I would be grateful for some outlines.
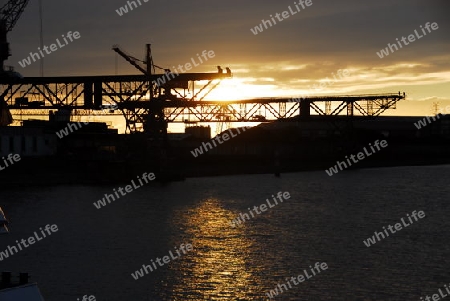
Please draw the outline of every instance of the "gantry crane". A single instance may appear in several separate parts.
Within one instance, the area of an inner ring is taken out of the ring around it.
[[[127,125],[142,124],[144,132],[154,137],[165,137],[167,133],[167,119],[165,115],[165,110],[170,106],[170,102],[186,101],[186,94],[192,88],[192,102],[201,92],[205,92],[202,99],[213,89],[219,84],[221,78],[231,77],[231,70],[226,67],[227,73],[225,74],[219,65],[217,75],[209,74],[184,74],[172,73],[170,69],[161,67],[154,64],[152,58],[150,44],[146,44],[146,52],[145,59],[141,60],[128,54],[117,45],[112,46],[112,50],[118,54],[137,69],[142,72],[147,79],[148,93],[148,102],[143,108],[134,106],[126,108],[127,113]],[[201,79],[209,81],[195,94],[194,81],[201,80],[197,76],[205,77]],[[220,79],[213,87],[208,88],[214,79]],[[161,84],[157,84],[156,79],[166,77]],[[156,75],[156,68],[164,72]],[[124,101],[122,101],[122,108],[124,108]],[[184,90],[181,94],[179,90]],[[133,122],[132,119],[138,119]],[[191,80],[191,85],[188,84]]]
[[[9,0],[0,10],[0,58],[1,62],[0,77],[4,78],[7,77],[21,76],[10,68],[9,70],[5,70],[4,63],[11,55],[9,44],[7,40],[7,33],[12,30],[16,23],[20,17],[29,1],[30,0]],[[11,124],[13,121],[12,116],[4,99],[4,95],[0,95],[0,126],[5,126]]]
[[[0,10],[0,51],[1,69],[4,75],[6,71],[4,67],[4,63],[11,55],[8,41],[7,40],[7,33],[12,30],[19,19],[29,1],[30,0],[9,0]]]
[[[128,62],[141,72],[148,77],[147,87],[151,87],[149,95],[149,98],[152,103],[159,102],[161,101],[155,97],[155,93],[152,81],[150,80],[150,76],[155,73],[155,67],[164,70],[164,69],[158,66],[154,65],[151,53],[151,45],[146,43],[146,57],[144,62],[128,54],[121,49],[120,49],[119,45],[114,45],[112,48],[115,52],[121,56]],[[167,122],[165,121],[163,108],[160,104],[145,113],[143,117],[147,126],[148,132],[158,139],[160,136],[165,139],[167,135]],[[145,68],[140,65],[145,64]]]

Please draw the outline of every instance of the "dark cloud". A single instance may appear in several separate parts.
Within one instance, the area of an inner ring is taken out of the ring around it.
[[[143,5],[120,17],[115,11],[128,3],[123,0],[115,0],[96,2],[89,0],[66,1],[44,0],[44,34],[46,46],[68,31],[80,31],[81,39],[47,56],[45,60],[46,75],[114,74],[114,55],[111,49],[112,44],[118,44],[137,57],[143,58],[145,43],[151,43],[155,63],[167,67],[184,63],[203,50],[215,50],[216,57],[194,71],[215,71],[215,65],[227,65],[249,69],[248,77],[273,78],[282,85],[289,85],[293,78],[316,80],[344,68],[356,67],[366,71],[412,61],[420,65],[408,70],[412,74],[423,72],[441,72],[449,70],[450,37],[449,33],[450,23],[448,16],[450,5],[448,0],[339,0],[313,0],[312,6],[257,35],[253,35],[250,30],[272,14],[279,13],[294,5],[293,1],[239,1],[173,0],[169,1],[155,0],[147,2],[140,0]],[[39,63],[22,69],[17,62],[39,47],[39,19],[37,1],[31,1],[9,38],[13,55],[7,63],[15,66],[18,71],[28,76],[38,76]],[[410,34],[427,22],[436,22],[440,25],[438,30],[383,59],[377,57],[376,52],[403,36]],[[139,73],[120,58],[120,73]],[[296,70],[282,70],[287,65],[308,65],[304,68]],[[403,70],[385,72],[390,76]]]

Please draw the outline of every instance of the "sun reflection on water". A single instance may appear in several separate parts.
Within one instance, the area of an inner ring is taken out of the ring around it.
[[[187,212],[181,213],[184,217],[179,217],[179,227],[185,229],[186,236],[190,238],[189,242],[193,245],[194,251],[172,268],[177,269],[178,278],[172,289],[173,293],[172,300],[254,300],[254,296],[261,296],[261,281],[258,276],[261,272],[258,267],[252,264],[257,248],[252,240],[245,235],[245,227],[232,228],[229,222],[235,217],[235,213],[222,208],[220,202],[216,199],[207,199],[197,207]],[[187,296],[186,291],[195,292]]]

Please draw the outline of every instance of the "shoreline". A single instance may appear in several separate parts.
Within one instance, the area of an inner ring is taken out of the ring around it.
[[[120,185],[129,182],[129,175],[138,174],[140,169],[148,171],[149,167],[145,165],[130,168],[125,172],[119,168],[124,167],[108,163],[108,169],[97,169],[98,166],[84,166],[79,170],[70,172],[67,170],[61,172],[54,169],[41,170],[38,174],[33,174],[28,171],[25,176],[23,169],[12,170],[0,172],[0,188],[14,188],[27,186],[31,187],[40,186],[79,185],[97,186]],[[285,174],[304,172],[311,172],[315,171],[324,173],[324,179],[330,178],[326,175],[325,171],[328,167],[328,160],[320,163],[314,161],[301,165],[297,163],[289,166],[281,166],[278,168],[268,165],[246,164],[247,165],[237,164],[231,166],[226,162],[213,165],[209,164],[199,164],[192,168],[186,166],[178,170],[168,170],[163,172],[153,171],[156,176],[154,183],[149,185],[164,185],[172,182],[176,182],[198,178],[228,176],[255,175],[260,175],[264,174],[276,177],[281,177]],[[364,169],[403,167],[440,166],[450,165],[450,159],[442,158],[438,158],[417,160],[417,158],[410,158],[401,160],[371,160],[356,164],[345,170],[344,170],[333,176],[338,178],[340,174],[346,172],[355,172]]]

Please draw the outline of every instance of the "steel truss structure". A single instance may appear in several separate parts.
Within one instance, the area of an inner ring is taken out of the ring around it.
[[[261,122],[272,121],[291,118],[299,115],[304,118],[310,117],[312,113],[323,116],[339,116],[337,115],[375,117],[381,115],[386,109],[395,109],[398,101],[405,98],[405,95],[391,94],[386,94],[382,95],[328,96],[308,97],[294,103],[291,98],[257,98],[244,100],[224,101],[192,101],[188,103],[181,103],[173,102],[168,104],[165,110],[165,114],[168,122]]]
[[[231,71],[224,73],[220,67],[218,73],[193,73],[175,74],[171,73],[147,75],[69,77],[36,77],[0,80],[1,95],[14,115],[47,115],[50,110],[66,109],[71,111],[72,115],[88,116],[93,114],[98,115],[124,115],[128,133],[145,132],[157,137],[166,134],[168,123],[179,122],[189,123],[234,122],[265,122],[291,118],[298,115],[302,118],[307,118],[312,115],[333,116],[342,115],[376,117],[388,109],[395,109],[397,102],[405,98],[405,94],[362,95],[344,96],[322,96],[299,99],[279,98],[261,98],[227,101],[219,101],[205,100],[205,98],[223,79],[232,77]],[[108,105],[114,105],[114,109],[104,111],[99,114],[99,110]],[[158,86],[158,79],[164,79],[164,84]]]

